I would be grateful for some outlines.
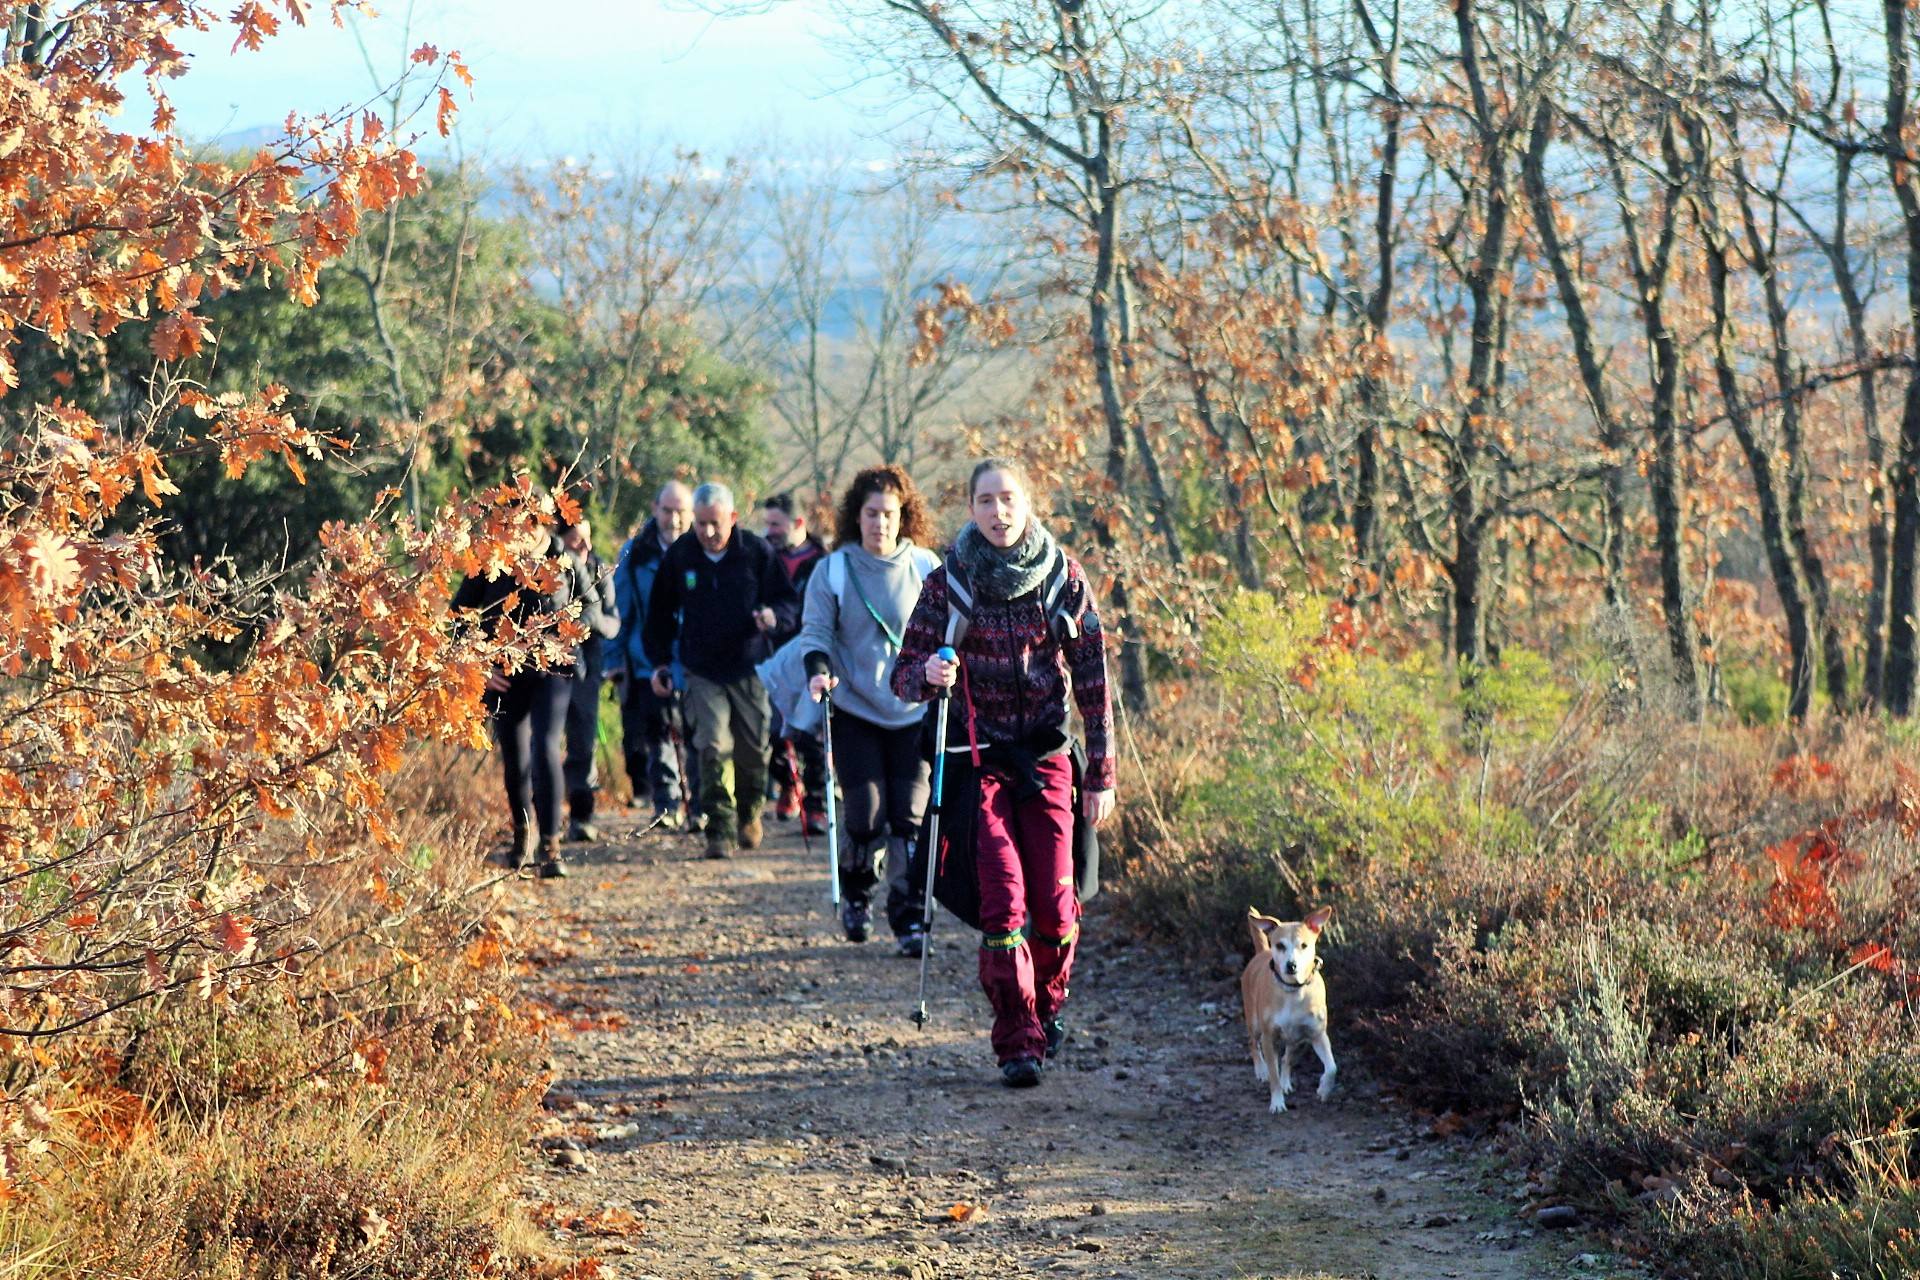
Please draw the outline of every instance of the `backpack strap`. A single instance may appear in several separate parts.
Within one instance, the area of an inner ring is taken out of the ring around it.
[[[847,574],[844,550],[835,552],[828,557],[825,566],[829,591],[838,603],[843,605]]]
[[[1081,615],[1084,610],[1085,597],[1083,592],[1081,609],[1070,612],[1063,603],[1067,588],[1071,582],[1066,554],[1056,546],[1053,559],[1041,587],[1041,601],[1043,610],[1056,634],[1056,638],[1062,641],[1077,638],[1081,633]]]
[[[1057,547],[1038,591],[1039,603],[1057,640],[1062,642],[1081,636],[1086,599],[1084,592],[1077,607],[1069,608],[1065,602],[1071,579],[1066,553]],[[975,600],[970,583],[956,561],[950,558],[946,565],[949,602],[948,644],[957,647],[969,628],[975,609]]]
[[[971,585],[955,557],[949,557],[946,563],[948,601],[949,605],[946,644],[957,650],[971,624],[975,603]]]

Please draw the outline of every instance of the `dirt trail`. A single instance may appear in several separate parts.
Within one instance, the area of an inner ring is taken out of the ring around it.
[[[1510,1278],[1609,1273],[1578,1241],[1527,1230],[1507,1179],[1452,1143],[1428,1140],[1367,1085],[1365,1065],[1348,1053],[1334,1100],[1318,1104],[1311,1055],[1290,1114],[1270,1117],[1245,1055],[1235,995],[1115,936],[1095,903],[1069,1006],[1071,1039],[1040,1089],[1013,1092],[1000,1086],[986,1039],[987,1008],[975,982],[975,938],[948,917],[936,926],[927,1030],[911,1025],[917,968],[885,942],[846,944],[826,902],[824,873],[784,823],[764,850],[723,862],[696,861],[692,838],[631,834],[634,823],[613,823],[613,840],[577,857],[572,880],[528,888],[557,910],[566,949],[536,976],[537,992],[595,1028],[559,1040],[546,1131],[530,1156],[523,1194],[556,1226],[555,1240],[604,1259],[607,1275],[669,1279],[882,1276],[962,1278],[1052,1274],[1112,1277]],[[1327,957],[1333,1000],[1339,1000],[1338,952]]]

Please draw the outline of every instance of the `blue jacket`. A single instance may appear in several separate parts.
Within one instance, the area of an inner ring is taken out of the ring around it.
[[[656,521],[650,517],[641,530],[622,546],[614,575],[615,592],[621,627],[616,642],[616,656],[623,661],[627,677],[644,681],[650,677],[653,669],[646,656],[643,643],[643,632],[653,588],[665,550],[661,545]],[[684,679],[678,663],[676,645],[675,683],[681,685]]]

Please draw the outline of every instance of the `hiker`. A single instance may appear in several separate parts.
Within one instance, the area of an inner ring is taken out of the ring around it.
[[[593,820],[599,783],[596,759],[602,686],[605,678],[607,643],[617,637],[620,625],[610,583],[610,570],[592,545],[590,524],[583,518],[578,523],[560,525],[560,537],[566,550],[595,585],[600,607],[592,619],[583,618],[590,630],[579,647],[564,728],[565,747],[563,768],[570,819],[567,840],[590,843],[599,840]]]
[[[979,977],[993,1010],[992,1044],[1008,1087],[1038,1085],[1045,1059],[1056,1054],[1066,1032],[1060,1011],[1067,997],[1080,915],[1074,860],[1077,818],[1095,827],[1113,811],[1114,781],[1104,637],[1084,573],[1032,513],[1025,468],[1014,461],[992,457],[976,465],[969,480],[970,521],[924,584],[891,673],[893,691],[907,701],[927,701],[945,689],[956,702],[949,713],[942,849],[927,849],[927,856],[975,859],[980,930]],[[1086,735],[1084,773],[1078,780],[1069,727],[1069,695],[1079,708]],[[957,663],[938,656],[943,644],[957,649]]]
[[[559,849],[564,787],[562,743],[579,655],[576,647],[573,662],[564,667],[493,671],[487,677],[485,698],[501,759],[513,835],[507,863],[518,871],[536,856],[535,834],[537,830],[537,867],[542,878],[562,877],[568,873]],[[465,578],[451,601],[452,610],[478,612],[480,625],[491,636],[511,600],[519,621],[541,612],[561,612],[577,601],[580,605],[579,621],[591,631],[605,620],[596,582],[587,574],[583,563],[567,552],[559,530],[544,531],[547,555],[560,561],[564,571],[554,588],[542,594],[522,586],[511,572]]]
[[[798,644],[808,677],[808,693],[816,702],[831,693],[836,769],[846,833],[838,853],[842,924],[849,942],[866,942],[871,936],[871,897],[884,866],[887,886],[886,915],[900,955],[918,958],[925,943],[921,892],[910,871],[911,850],[928,798],[929,765],[920,748],[922,705],[895,695],[889,677],[923,580],[940,564],[938,556],[925,548],[931,527],[923,498],[903,469],[888,464],[861,471],[845,492],[836,515],[835,550],[811,577]]]
[[[790,733],[777,708],[773,709],[770,779],[777,788],[776,816],[786,821],[801,816],[808,836],[826,832],[826,761],[821,739],[807,733]],[[768,496],[761,504],[767,540],[776,552],[799,598],[805,600],[810,578],[827,551],[808,529],[805,511],[796,509],[792,495],[784,492]],[[798,630],[798,624],[792,630],[782,629],[769,635],[770,645],[776,650],[793,639]]]
[[[768,743],[769,700],[754,667],[766,654],[765,635],[796,621],[801,603],[769,543],[738,524],[733,493],[725,484],[707,483],[693,491],[693,528],[669,547],[656,572],[643,633],[644,652],[653,665],[652,688],[662,699],[671,693],[676,651],[686,674],[685,704],[699,758],[707,858],[728,858],[737,836],[740,849],[755,849],[761,840]]]
[[[614,579],[620,619],[622,750],[636,807],[650,801],[653,807],[652,825],[670,830],[700,826],[697,762],[689,751],[683,762],[679,746],[686,738],[681,702],[685,684],[684,669],[675,656],[670,691],[665,697],[655,691],[643,639],[648,607],[659,567],[669,547],[693,526],[693,490],[677,480],[658,490],[649,520],[621,548]]]

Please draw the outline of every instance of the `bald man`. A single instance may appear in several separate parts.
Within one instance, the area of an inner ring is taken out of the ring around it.
[[[674,738],[685,733],[679,716],[677,691],[663,697],[651,685],[652,668],[643,649],[643,629],[653,588],[665,550],[693,526],[693,497],[690,487],[677,481],[666,484],[655,497],[651,517],[621,549],[614,579],[621,623],[618,644],[624,688],[621,694],[623,753],[635,804],[652,803],[655,824],[672,829],[699,825],[697,759],[687,751],[685,778]],[[683,690],[685,681],[676,663],[676,684]]]

